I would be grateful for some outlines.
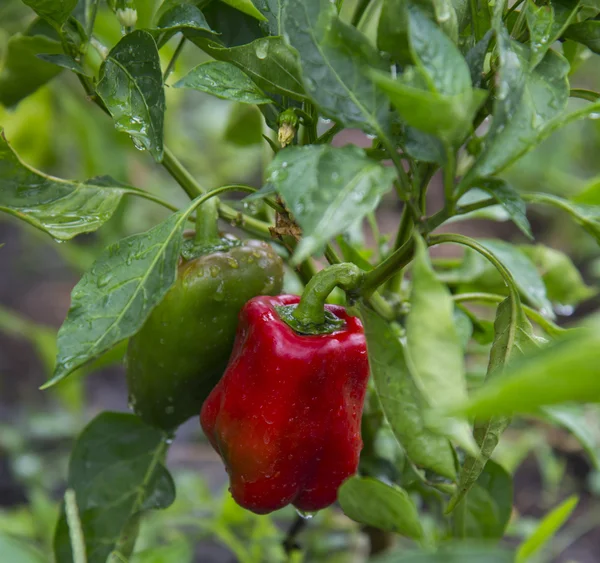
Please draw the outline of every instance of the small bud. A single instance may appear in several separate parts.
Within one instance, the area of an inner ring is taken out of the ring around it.
[[[130,8],[128,7],[124,9],[119,9],[116,11],[116,15],[119,22],[123,27],[134,27],[137,22],[137,10],[134,8]]]
[[[298,122],[298,118],[293,108],[289,108],[280,114],[278,121],[279,125],[278,136],[278,140],[282,148],[284,148],[292,142],[296,133]]]

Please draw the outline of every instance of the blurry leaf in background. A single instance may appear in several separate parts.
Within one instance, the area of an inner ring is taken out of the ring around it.
[[[63,50],[57,34],[47,23],[38,20],[32,24],[24,34],[17,33],[9,39],[6,52],[0,68],[0,104],[10,108],[34,92],[40,87],[60,73],[62,69],[55,65],[37,58],[36,54],[62,54]]]
[[[465,503],[464,514],[461,518],[457,517],[459,529],[455,530],[456,535],[460,537],[478,539],[498,539],[502,538],[511,517],[513,504],[513,488],[512,477],[503,467],[489,459],[474,485],[469,491],[463,501]]]
[[[226,127],[223,134],[223,140],[237,146],[247,146],[259,144],[264,142],[262,135],[263,118],[261,112],[254,106],[240,103],[238,104],[233,104],[229,116]]]
[[[181,539],[168,544],[154,547],[147,550],[135,553],[131,559],[131,563],[193,563],[193,549],[188,541]]]
[[[518,413],[531,413],[543,406],[569,402],[590,403],[600,402],[600,381],[597,375],[600,362],[600,334],[597,318],[587,327],[568,331],[564,336],[551,342],[541,349],[516,362],[506,370],[502,377],[493,380],[474,393],[466,404],[453,410],[461,412],[467,416],[487,417],[496,415]]]
[[[542,279],[531,260],[516,247],[506,242],[499,240],[484,239],[479,242],[495,255],[506,267],[511,273],[522,296],[533,306],[538,309],[545,315],[551,318],[554,316],[551,303],[549,301],[546,292],[546,288]]]
[[[567,520],[579,502],[579,498],[574,495],[560,504],[544,517],[532,535],[519,546],[516,556],[515,563],[524,563],[530,560],[532,556],[545,546],[550,543],[558,531]]]
[[[41,60],[55,65],[61,68],[64,68],[85,76],[90,76],[77,61],[76,62],[73,58],[63,54],[38,54],[37,57]]]
[[[376,527],[380,529],[394,532],[411,538],[418,539],[422,537],[423,533],[416,507],[406,492],[396,485],[389,485],[373,478],[353,476],[343,483],[338,492],[338,500],[345,514],[356,521]]]
[[[548,298],[558,310],[559,314],[564,314],[570,311],[564,307],[573,307],[586,300],[598,294],[598,289],[588,286],[568,255],[549,247],[542,245],[520,245],[519,249],[531,259],[542,276],[546,289]]]
[[[408,552],[404,549],[399,553],[388,554],[376,557],[372,559],[372,563],[514,563],[514,553],[506,549],[502,549],[491,545],[488,547],[476,544],[472,546],[465,542],[457,543],[443,544],[434,552],[430,553],[418,552]]]
[[[597,406],[561,405],[541,408],[541,416],[553,424],[561,426],[570,432],[577,439],[588,455],[595,469],[600,471],[600,426],[598,422],[600,415],[600,410]]]
[[[294,255],[294,260],[297,264],[316,251],[330,239],[344,231],[356,221],[375,209],[382,195],[391,189],[394,176],[393,169],[383,166],[367,157],[362,149],[352,146],[338,148],[327,145],[310,145],[302,147],[290,147],[278,154],[267,169],[268,181],[273,184],[281,195],[303,231],[303,237]]]
[[[155,41],[149,33],[144,31],[134,31],[121,39],[108,55],[102,66],[97,91],[113,117],[116,128],[129,134],[137,148],[148,150],[158,162],[163,158],[163,135],[165,99],[160,61]]]
[[[48,563],[48,560],[44,556],[25,541],[0,533],[0,554],[2,555],[2,559],[8,563]]]
[[[572,24],[566,29],[564,36],[567,38],[583,44],[595,53],[600,53],[600,22],[595,20],[588,20],[581,22]]]
[[[174,88],[189,88],[210,94],[220,98],[247,104],[258,104],[273,103],[270,99],[264,95],[251,79],[236,66],[230,63],[219,61],[210,61],[197,66],[184,77],[174,84]]]
[[[123,540],[122,536],[130,524],[130,520],[148,509],[166,508],[173,502],[175,495],[174,482],[162,463],[168,446],[163,433],[142,423],[134,414],[104,412],[99,415],[82,431],[72,452],[69,466],[68,487],[75,491],[78,509],[85,539],[88,563],[105,563],[108,556]],[[72,555],[68,528],[64,508],[55,531],[54,551],[57,561],[71,561]]]

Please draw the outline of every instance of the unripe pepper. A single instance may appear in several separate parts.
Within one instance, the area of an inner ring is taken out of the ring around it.
[[[301,334],[287,324],[300,297],[290,295],[274,297],[257,297],[249,301],[242,310],[234,348],[226,372],[203,405],[200,418],[203,430],[225,463],[230,479],[230,490],[237,503],[258,514],[268,513],[291,503],[300,511],[315,511],[332,504],[343,481],[356,472],[361,448],[360,424],[369,370],[365,338],[360,319],[349,315],[342,306],[326,305],[327,317],[320,334]]]
[[[159,305],[153,311],[139,332],[130,339],[127,357],[127,378],[130,402],[136,413],[147,423],[165,430],[171,430],[198,413],[204,401],[224,371],[233,346],[240,309],[251,298],[258,295],[274,295],[281,291],[283,279],[283,263],[270,245],[260,241],[240,241],[229,239],[219,239],[200,247],[191,238],[184,243],[185,250],[179,262],[176,282]]]

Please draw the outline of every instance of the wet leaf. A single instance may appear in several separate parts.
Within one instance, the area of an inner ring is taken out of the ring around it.
[[[302,147],[289,147],[279,152],[268,168],[268,182],[274,185],[303,231],[303,236],[294,256],[294,263],[298,263],[313,253],[335,236],[343,232],[358,220],[375,209],[382,195],[390,190],[395,176],[394,171],[366,157],[364,151],[354,146],[336,148],[329,145],[309,145]]]
[[[364,35],[338,18],[335,5],[328,0],[308,0],[301,2],[288,2],[284,4],[282,21],[286,40],[298,53],[302,69],[303,83],[308,93],[325,115],[348,127],[355,127],[380,136],[386,133],[389,124],[388,105],[384,95],[380,94],[365,70],[368,65],[381,68],[381,59],[379,54],[370,44]]]
[[[252,0],[219,0],[246,14],[258,20],[265,20],[266,22],[266,17],[257,9]]]
[[[19,218],[59,240],[68,240],[79,234],[94,231],[104,224],[114,213],[123,195],[134,191],[107,177],[80,182],[67,181],[43,174],[22,162],[0,132],[0,210]]]
[[[165,99],[159,55],[155,41],[148,32],[139,30],[124,36],[110,52],[107,58],[103,63],[100,72],[100,80],[97,86],[97,92],[113,117],[117,129],[130,135],[136,147],[148,150],[157,161],[161,161],[163,153],[163,130],[165,106]]]
[[[396,485],[388,485],[380,481],[367,477],[353,476],[344,482],[338,492],[338,500],[345,514],[350,518],[361,523],[370,525],[380,529],[397,533],[415,539],[422,537],[423,533],[419,519],[419,515],[415,506],[406,492]]]
[[[306,97],[300,76],[300,71],[297,59],[293,52],[283,41],[282,37],[272,37],[256,40],[249,44],[237,47],[225,48],[212,41],[200,37],[190,36],[189,38],[215,59],[232,63],[238,67],[255,82],[258,87],[264,91],[290,97],[297,100],[303,101]]]
[[[30,35],[28,31],[25,35],[18,33],[14,34],[7,42],[4,59],[0,65],[0,104],[10,108],[45,84],[61,72],[61,68],[40,59],[36,55],[41,53],[48,54],[59,54],[63,52],[60,42],[56,39],[45,35],[38,34]]]
[[[409,64],[413,62],[413,58],[409,42],[409,25],[408,4],[407,0],[383,0],[378,26],[377,41],[378,48],[383,51],[387,51],[394,57],[395,61],[401,64]]]
[[[67,484],[68,488],[74,490],[86,545],[87,563],[105,563],[110,553],[120,544],[129,540],[123,535],[137,532],[135,520],[143,510],[169,507],[175,497],[174,482],[163,464],[167,448],[164,434],[158,430],[145,425],[139,418],[132,414],[104,412],[89,423],[79,437],[71,454]],[[63,506],[54,539],[54,552],[57,561],[72,561],[72,555],[68,528]]]
[[[177,262],[179,258],[184,224],[188,212],[178,212],[147,232],[126,238],[108,247],[95,262],[90,271],[86,272],[72,291],[70,308],[67,317],[58,333],[58,349],[57,364],[52,379],[46,383],[45,387],[55,384],[81,366],[137,332],[141,327],[152,310],[162,299],[175,280]]]
[[[589,48],[592,51],[596,53],[600,53],[600,21],[591,20],[581,22],[572,24],[566,30],[564,36],[567,38],[582,44]]]
[[[76,6],[78,0],[23,0],[23,2],[34,10],[37,14],[59,28],[67,19]]]
[[[265,96],[249,77],[236,66],[226,62],[214,62],[210,61],[197,66],[173,86],[177,88],[190,88],[211,94],[220,98],[250,104],[262,104],[273,102]]]

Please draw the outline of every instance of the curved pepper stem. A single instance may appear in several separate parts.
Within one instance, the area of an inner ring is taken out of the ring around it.
[[[218,198],[212,197],[199,206],[196,211],[195,236],[195,244],[206,246],[219,242],[221,237],[218,228]]]
[[[291,313],[282,317],[285,322],[298,332],[306,334],[320,334],[329,333],[339,328],[342,321],[325,310],[325,301],[336,286],[346,291],[350,291],[357,288],[362,281],[364,274],[362,270],[352,263],[342,263],[330,266],[319,272],[310,280],[306,287],[299,303]]]

